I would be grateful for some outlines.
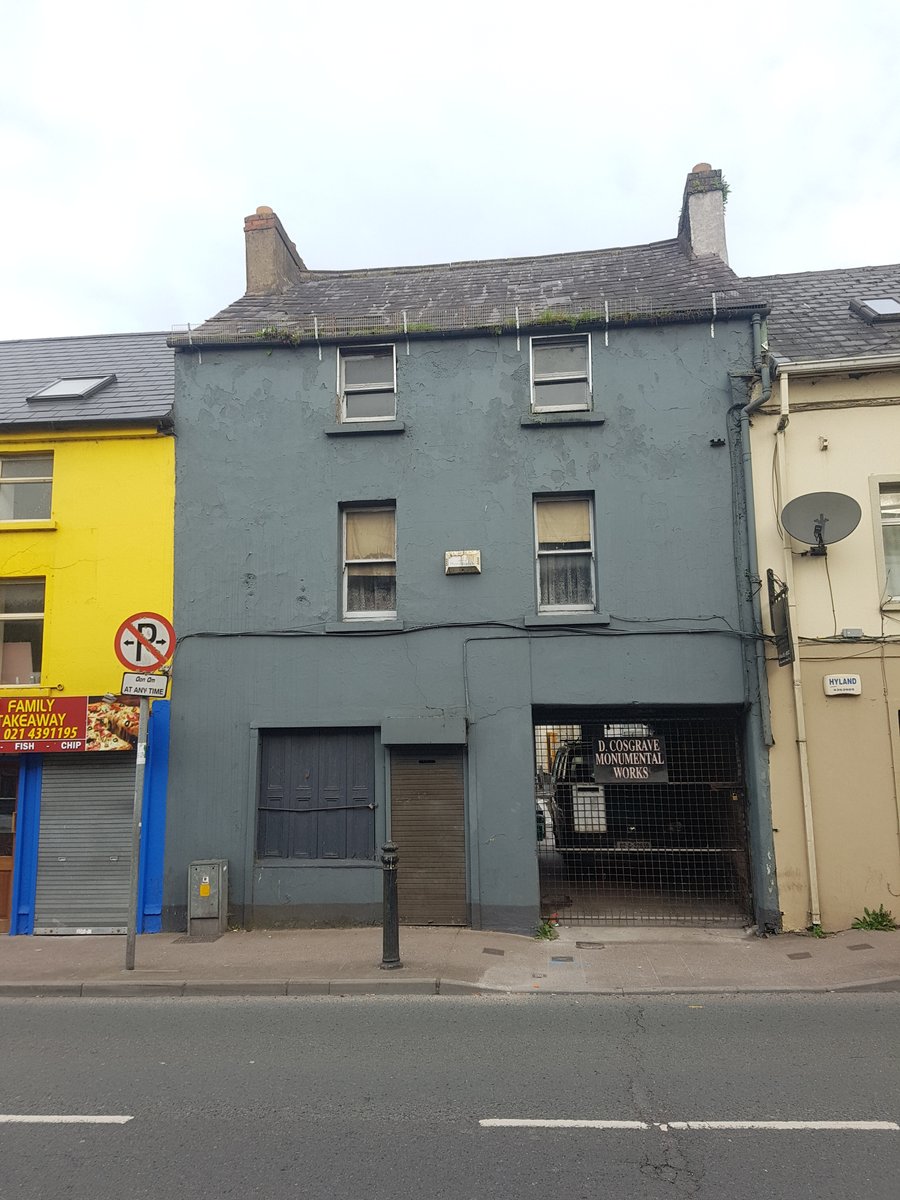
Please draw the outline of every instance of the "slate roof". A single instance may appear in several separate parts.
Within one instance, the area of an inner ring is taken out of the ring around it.
[[[246,294],[188,335],[175,335],[174,345],[193,340],[246,340],[268,327],[291,328],[304,337],[312,335],[314,316],[319,336],[402,330],[404,318],[411,325],[444,331],[515,324],[517,307],[522,325],[551,313],[604,313],[608,303],[610,323],[645,319],[662,320],[709,313],[715,292],[718,311],[760,304],[759,290],[741,280],[715,255],[691,258],[674,239],[640,246],[522,258],[470,261],[421,266],[343,271],[311,271],[281,294]]]
[[[150,422],[169,423],[174,397],[173,351],[167,347],[165,332],[24,340],[0,342],[0,425],[28,425]],[[115,374],[117,380],[86,399],[30,401],[26,398],[60,378]]]
[[[886,322],[871,325],[850,310],[849,301],[891,295],[900,300],[900,264],[745,278],[742,283],[769,297],[772,307],[768,320],[770,350],[776,355],[794,359],[839,358],[900,353],[900,321]]]

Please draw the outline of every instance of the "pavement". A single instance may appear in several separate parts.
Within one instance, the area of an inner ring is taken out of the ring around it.
[[[821,938],[792,934],[762,938],[743,930],[577,926],[560,926],[556,940],[459,928],[402,927],[400,933],[401,969],[381,970],[382,933],[380,928],[229,932],[211,941],[170,933],[138,936],[134,970],[126,972],[124,936],[78,936],[0,937],[0,998],[50,996],[139,996],[425,994],[590,994],[603,995],[791,992],[900,991],[900,932],[847,931]]]

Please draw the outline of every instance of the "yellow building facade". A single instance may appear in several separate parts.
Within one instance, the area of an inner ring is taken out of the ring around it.
[[[114,649],[116,631],[134,613],[154,612],[171,618],[173,595],[174,447],[171,425],[173,360],[162,333],[0,344],[0,932],[120,932],[127,914],[131,811],[134,786],[137,702],[121,696],[123,668]],[[165,792],[164,704],[157,720],[156,757],[144,806],[148,837],[159,845],[142,847],[141,866],[149,909],[160,870]]]

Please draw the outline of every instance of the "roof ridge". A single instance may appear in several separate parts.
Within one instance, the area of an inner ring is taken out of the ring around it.
[[[823,276],[835,276],[876,271],[900,271],[900,263],[889,263],[885,264],[862,265],[850,267],[830,268],[825,269],[752,276],[740,276],[741,282],[750,283],[771,280],[798,280],[804,278],[819,278]]]
[[[38,343],[57,342],[64,343],[93,340],[106,340],[123,338],[158,337],[166,339],[172,330],[151,330],[147,331],[69,335],[57,335],[45,337],[0,339],[0,346],[31,345]]]
[[[680,249],[677,237],[649,243],[575,251],[557,251],[546,254],[450,261],[396,266],[342,269],[309,269],[304,277],[304,281],[309,278],[324,278],[389,274],[407,274],[438,269],[480,267],[496,264],[509,264],[567,258],[583,258],[599,255],[618,253],[630,250],[644,251],[664,247]]]

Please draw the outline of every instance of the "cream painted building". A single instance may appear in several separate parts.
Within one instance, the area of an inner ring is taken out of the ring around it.
[[[780,609],[788,611],[793,662],[779,665],[775,643],[766,646],[773,738],[770,762],[776,868],[785,930],[820,924],[827,930],[846,929],[864,910],[882,905],[900,919],[900,266],[797,274],[753,280],[773,304],[768,323],[771,394],[759,393],[751,406],[752,473],[765,632],[771,635]],[[838,493],[850,500],[810,501],[811,527],[804,541],[790,536],[780,519],[787,502],[813,493]],[[823,524],[826,544],[843,519],[851,526],[858,515],[853,502],[859,506],[857,525],[849,534],[817,554],[815,526]],[[772,611],[767,600],[786,584],[786,599]]]

